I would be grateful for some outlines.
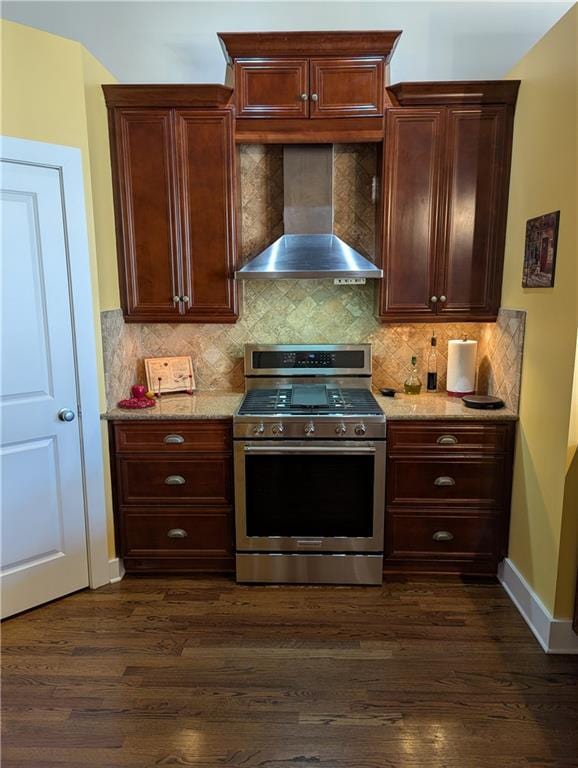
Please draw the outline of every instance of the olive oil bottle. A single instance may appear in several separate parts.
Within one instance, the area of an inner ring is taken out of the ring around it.
[[[404,391],[406,394],[417,395],[421,392],[422,383],[418,375],[417,368],[417,360],[416,356],[412,356],[411,361],[412,370],[409,376],[404,383]]]

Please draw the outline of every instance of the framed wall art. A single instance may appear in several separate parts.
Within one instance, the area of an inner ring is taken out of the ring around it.
[[[556,256],[560,211],[556,211],[528,220],[526,226],[526,231],[522,287],[529,288],[545,288],[554,286]]]
[[[148,389],[158,395],[181,392],[192,392],[195,388],[195,381],[191,356],[171,357],[145,358],[144,362]]]

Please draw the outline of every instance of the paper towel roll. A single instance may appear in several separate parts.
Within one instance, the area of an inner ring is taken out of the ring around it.
[[[473,394],[475,391],[476,373],[477,341],[471,340],[449,340],[448,345],[447,391],[450,396],[460,397],[467,394]]]

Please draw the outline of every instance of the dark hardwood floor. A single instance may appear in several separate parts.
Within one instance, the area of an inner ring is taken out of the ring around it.
[[[95,592],[84,591],[3,623],[3,768],[192,766],[198,768],[560,768],[578,765],[578,657],[545,656],[501,588],[495,584],[463,584],[459,581],[390,581],[381,588],[277,587],[241,587],[229,579],[128,579]]]

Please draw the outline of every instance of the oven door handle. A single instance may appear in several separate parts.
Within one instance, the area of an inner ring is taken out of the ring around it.
[[[363,447],[359,446],[347,447],[340,447],[304,446],[300,447],[296,446],[272,447],[251,446],[243,446],[244,453],[253,453],[274,455],[285,454],[309,454],[313,453],[322,454],[330,453],[346,455],[351,454],[376,454],[376,448],[371,446]]]

